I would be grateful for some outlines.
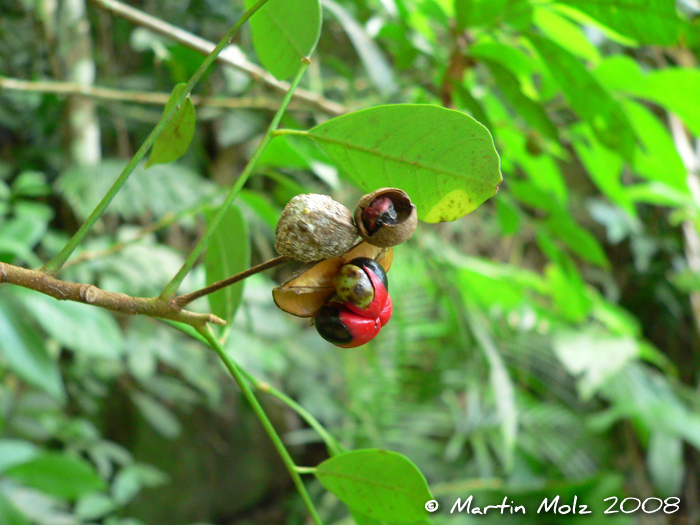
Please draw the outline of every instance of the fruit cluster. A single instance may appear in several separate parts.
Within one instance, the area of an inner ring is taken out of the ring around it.
[[[289,202],[283,211],[276,228],[276,249],[282,255],[307,264],[296,274],[273,290],[273,298],[278,307],[289,313],[302,317],[313,317],[318,332],[326,340],[338,346],[348,348],[360,346],[374,338],[391,317],[392,307],[386,274],[393,259],[393,247],[408,240],[416,229],[417,219],[416,207],[405,192],[396,188],[382,188],[361,198],[353,216],[346,207],[325,195],[312,194],[298,195]],[[357,243],[358,236],[364,240]]]
[[[373,339],[388,322],[392,313],[392,303],[388,290],[388,279],[382,266],[373,259],[365,257],[357,257],[341,267],[334,279],[336,295],[318,311],[315,317],[315,326],[321,337],[339,347],[350,348],[360,346]]]

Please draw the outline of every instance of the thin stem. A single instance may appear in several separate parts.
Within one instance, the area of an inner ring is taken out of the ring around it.
[[[309,58],[305,57],[301,60],[301,65],[291,84],[290,89],[286,94],[268,129],[247,165],[229,192],[226,198],[197,244],[187,258],[180,270],[164,288],[160,296],[164,300],[170,300],[177,292],[178,288],[205,248],[214,232],[247,181],[264,150],[273,137],[273,133],[279,124],[284,113],[292,98],[293,94],[310,62]]]
[[[276,130],[273,132],[274,136],[293,135],[301,136],[305,136],[309,135],[308,131],[302,130],[288,129],[284,128],[286,129],[280,129]]]
[[[42,271],[52,275],[58,271],[82,241],[122,187],[136,167],[146,154],[165,127],[172,116],[207,70],[214,61],[217,55],[222,51],[244,23],[261,7],[265,4],[268,0],[258,0],[254,6],[249,9],[227,33],[214,49],[205,59],[189,81],[175,103],[166,111],[158,124],[147,138],[104,197],[79,229],[59,253],[42,267]]]
[[[236,283],[258,273],[285,263],[291,260],[288,256],[279,256],[234,275],[191,293],[178,296],[174,301],[176,305],[182,308],[191,302],[199,298],[215,292],[221,289]]]
[[[92,98],[98,101],[109,101],[164,106],[170,98],[170,93],[158,92],[149,92],[125,90],[79,84],[70,82],[50,81],[30,81],[0,76],[0,88],[14,91],[48,93],[60,95],[80,95]],[[229,109],[247,108],[275,110],[279,107],[279,98],[259,96],[253,97],[210,97],[195,95],[190,96],[193,105]],[[292,103],[288,109],[300,109],[304,108],[298,103]]]
[[[278,399],[291,408],[315,430],[324,441],[331,456],[341,454],[345,449],[321,424],[316,418],[303,407],[291,398],[268,383],[259,380],[246,371],[241,369],[240,371],[251,384],[257,389],[262,392],[267,393]]]
[[[313,474],[317,471],[315,467],[306,467],[298,466],[297,465],[296,470],[299,474]]]
[[[197,212],[208,205],[210,201],[206,200],[193,206],[176,213],[169,213],[165,215],[158,221],[143,228],[133,237],[127,240],[118,242],[106,249],[92,252],[83,252],[66,262],[61,270],[78,264],[82,262],[92,260],[112,254],[120,251],[126,247],[141,240],[149,234],[157,231],[179,221],[184,218]]]
[[[295,464],[292,458],[259,402],[250,388],[241,370],[228,355],[209,327],[197,327],[198,332],[206,338],[211,348],[217,353],[236,382],[269,436],[286,467],[312,518],[313,522],[317,525],[323,525],[321,520],[305,487]]]

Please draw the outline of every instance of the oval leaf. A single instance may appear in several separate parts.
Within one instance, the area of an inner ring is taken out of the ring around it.
[[[320,36],[321,24],[321,8],[318,0],[270,0],[253,15],[250,20],[254,48],[262,65],[279,80],[291,77],[300,67],[302,58],[310,55],[314,49]],[[245,5],[248,10],[255,4],[257,0],[246,0]]]
[[[6,471],[5,475],[15,479],[29,487],[35,488],[56,497],[73,500],[84,494],[107,489],[103,479],[98,476],[91,465],[82,459],[64,454],[50,452],[41,455],[30,461],[14,467]]]
[[[371,191],[379,187],[397,187],[407,192],[416,206],[420,220],[433,223],[456,220],[477,208],[483,202],[495,194],[502,179],[498,157],[490,132],[474,119],[460,112],[430,105],[397,104],[370,108],[333,119],[311,129],[308,133],[346,172],[350,178],[366,191]]]
[[[396,523],[413,523],[429,516],[424,506],[427,501],[433,499],[425,479],[419,469],[406,457],[396,452],[374,449],[354,451],[332,457],[319,465],[316,470],[315,475],[326,489],[333,493],[351,509],[375,519]]]
[[[247,224],[239,208],[233,205],[223,218],[213,235],[208,245],[205,257],[206,279],[208,285],[248,269],[250,262],[250,249]],[[228,323],[232,320],[241,300],[243,291],[243,283],[242,281],[208,295],[208,298],[212,313],[223,319]],[[205,212],[207,223],[210,223],[216,211],[211,209]]]
[[[155,142],[149,159],[145,167],[149,167],[155,164],[174,162],[186,152],[193,137],[196,120],[195,110],[189,95],[175,112]],[[180,83],[174,88],[164,109],[164,114],[168,112],[185,88],[185,83]]]

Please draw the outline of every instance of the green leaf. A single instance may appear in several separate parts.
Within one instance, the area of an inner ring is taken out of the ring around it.
[[[29,442],[18,439],[2,439],[0,442],[0,473],[16,465],[24,463],[34,458],[37,454],[39,450],[37,446]]]
[[[9,294],[0,293],[0,351],[4,360],[14,372],[29,384],[44,390],[55,398],[61,401],[65,400],[65,393],[62,378],[55,360],[49,355],[41,339],[36,331],[27,321],[26,314],[7,300]]]
[[[115,359],[121,355],[123,349],[124,341],[121,329],[112,315],[105,310],[78,303],[65,301],[59,301],[51,297],[25,289],[15,289],[14,294],[24,307],[27,315],[31,317],[54,339],[67,348],[90,356]]]
[[[669,68],[643,73],[638,63],[631,58],[621,55],[615,55],[604,60],[595,71],[596,78],[609,89],[621,92],[657,103],[678,116],[695,136],[700,136],[700,106],[697,102],[696,93],[700,92],[700,71],[696,68]]]
[[[299,70],[302,58],[310,56],[314,49],[320,36],[321,24],[321,7],[318,0],[270,0],[250,18],[254,48],[262,65],[279,80],[289,78]],[[258,0],[245,0],[246,9],[251,8]]]
[[[526,173],[534,188],[529,188],[529,190],[535,189],[547,194],[544,198],[548,201],[545,209],[556,208],[557,204],[564,205],[568,199],[566,183],[555,158],[548,154],[534,155],[530,153],[529,142],[529,137],[513,128],[504,128],[499,131],[499,136],[505,155],[516,162]]]
[[[652,482],[656,491],[665,496],[671,496],[681,493],[685,471],[683,452],[683,443],[680,438],[662,431],[653,431],[650,436],[647,454],[647,462]]]
[[[82,459],[65,454],[51,452],[47,452],[26,463],[14,467],[6,471],[5,475],[14,478],[26,486],[34,488],[63,499],[74,500],[85,494],[106,489],[106,484],[103,479],[98,476],[91,465]]]
[[[523,119],[532,127],[553,140],[558,141],[558,130],[551,121],[540,104],[526,96],[522,92],[517,77],[500,65],[490,60],[485,60],[498,86],[506,99]]]
[[[233,204],[228,211],[214,233],[208,245],[205,257],[206,281],[208,285],[245,270],[250,266],[250,244],[247,224],[239,208]],[[239,305],[242,297],[244,281],[242,281],[208,295],[208,298],[212,313],[223,319],[228,323],[232,320]],[[204,212],[208,225],[213,218],[216,211],[211,209]]]
[[[188,95],[181,105],[176,110],[155,142],[145,168],[153,165],[173,162],[182,156],[187,150],[194,134],[196,119],[195,109]],[[180,95],[185,91],[186,83],[180,83],[175,86],[164,109],[164,114],[170,110]]]
[[[495,194],[502,179],[498,157],[490,134],[484,126],[463,113],[429,105],[398,104],[375,107],[338,117],[315,127],[305,134],[315,140],[346,172],[351,179],[366,191],[372,191],[379,187],[397,187],[407,192],[416,206],[419,218],[427,223],[453,221],[472,211]]]
[[[571,142],[579,159],[585,168],[589,176],[601,192],[613,202],[622,208],[631,216],[635,216],[636,212],[633,203],[626,193],[621,181],[621,176],[624,162],[620,156],[602,145],[593,134],[591,129],[586,126],[580,125],[573,128],[574,134],[577,138]]]
[[[168,476],[164,473],[151,465],[145,464],[133,464],[122,469],[115,477],[112,486],[112,496],[115,502],[119,505],[125,505],[145,487],[149,488],[164,485],[168,480]]]
[[[274,231],[280,216],[280,209],[275,206],[269,197],[256,191],[244,189],[240,193],[239,197],[241,201],[257,214],[258,217],[269,227]]]
[[[675,2],[668,0],[558,0],[559,3],[572,7],[589,16],[599,23],[608,27],[621,34],[633,38],[641,44],[673,45],[677,40],[680,21],[676,12]]]
[[[558,83],[570,105],[592,128],[597,137],[602,143],[621,154],[625,159],[631,159],[636,140],[633,129],[619,105],[588,71],[578,59],[550,40],[535,34],[530,34],[529,39],[537,49],[543,61],[547,66],[553,79]]]
[[[107,213],[117,214],[126,219],[140,219],[145,214],[151,214],[156,220],[172,213],[195,205],[216,192],[218,188],[212,182],[201,177],[193,169],[177,164],[156,165],[146,170],[139,164],[107,209]],[[126,165],[126,161],[115,159],[106,159],[96,167],[73,166],[62,173],[56,183],[57,190],[68,202],[79,217],[85,219],[105,194]]]
[[[353,451],[335,456],[323,462],[316,468],[315,475],[326,489],[333,493],[351,509],[375,519],[398,523],[413,523],[429,515],[424,507],[425,503],[433,498],[423,475],[411,461],[400,453],[376,449],[365,449]]]
[[[116,509],[116,504],[110,497],[105,494],[97,492],[98,493],[91,493],[81,497],[76,504],[75,509],[75,514],[84,520],[94,520],[102,517],[112,512]]]
[[[586,294],[584,281],[573,263],[565,257],[555,253],[556,249],[551,238],[542,230],[537,235],[538,244],[544,253],[553,260],[558,260],[560,264],[549,264],[545,269],[545,275],[550,286],[550,295],[558,310],[568,319],[574,322],[581,322],[586,319],[592,307],[591,301]]]
[[[597,64],[600,60],[600,53],[596,47],[592,44],[580,26],[574,23],[545,6],[543,7],[538,6],[534,8],[533,17],[533,22],[543,34],[571,53],[587,61]]]
[[[635,130],[641,144],[636,148],[634,156],[634,168],[636,173],[650,180],[662,182],[675,189],[689,195],[689,190],[687,182],[687,171],[671,137],[669,132],[653,113],[637,102],[626,100],[622,106]]]
[[[382,95],[390,95],[396,93],[398,89],[393,77],[393,71],[382,51],[374,40],[370,38],[365,30],[342,6],[332,0],[323,0],[323,5],[338,21],[348,36],[372,82]]]
[[[519,48],[512,45],[508,45],[483,37],[473,47],[469,47],[468,54],[477,60],[487,60],[499,64],[517,78],[520,88],[526,96],[533,98],[537,97],[538,92],[532,78],[534,75],[541,76],[542,72],[538,70],[536,62]]]
[[[568,372],[579,378],[578,387],[581,396],[585,399],[590,399],[604,383],[639,355],[638,344],[633,338],[611,336],[603,333],[580,332],[561,333],[555,337],[553,350]]]
[[[558,214],[544,221],[544,225],[551,234],[565,243],[571,251],[589,263],[600,266],[604,268],[610,268],[610,263],[602,247],[596,238],[587,230],[578,225],[570,216],[562,214]]]
[[[518,425],[518,410],[516,402],[514,385],[501,355],[489,331],[487,318],[476,307],[468,306],[467,310],[470,327],[476,342],[483,351],[489,366],[489,377],[503,438],[503,455],[505,459],[504,463],[508,470],[512,465],[516,442]]]
[[[152,397],[139,392],[134,392],[131,396],[132,401],[139,409],[141,414],[150,425],[164,436],[171,439],[178,437],[181,431],[181,426],[179,421],[173,413],[161,403]]]
[[[0,492],[0,522],[4,525],[30,525],[30,521]]]
[[[349,509],[355,523],[355,525],[383,525],[385,523],[365,515],[357,511],[353,511],[353,509]]]
[[[517,27],[522,27],[526,26],[530,18],[532,9],[526,0],[455,0],[455,12],[458,28],[462,30],[468,27],[486,27],[503,22],[508,22]]]

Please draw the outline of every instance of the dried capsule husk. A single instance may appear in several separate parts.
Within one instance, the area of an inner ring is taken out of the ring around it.
[[[323,305],[327,303],[335,293],[334,278],[341,266],[358,257],[366,257],[376,260],[387,273],[393,260],[393,248],[383,248],[374,246],[364,242],[360,242],[341,257],[337,257],[306,265],[298,272],[288,280],[273,289],[273,300],[279,308],[293,315],[301,317],[313,317]]]
[[[386,247],[398,245],[410,239],[417,226],[417,212],[407,193],[397,188],[383,188],[366,195],[361,198],[355,211],[355,220],[359,234],[365,241],[379,247]],[[385,203],[386,199],[390,200],[394,210],[390,213],[386,213],[387,221],[380,221],[378,227],[370,218],[367,209]]]
[[[343,205],[326,195],[314,194],[305,194],[294,197],[286,206],[279,219],[276,230],[276,250],[280,254],[301,262],[309,262],[338,257],[346,253],[355,243],[358,233],[349,210]]]

